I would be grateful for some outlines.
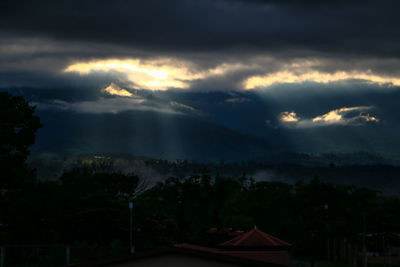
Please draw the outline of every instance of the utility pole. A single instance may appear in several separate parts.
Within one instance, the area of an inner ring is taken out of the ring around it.
[[[70,259],[71,249],[69,245],[68,244],[65,248],[65,260],[67,265],[70,264]]]
[[[385,241],[385,234],[383,231],[382,236],[382,253],[384,257],[384,267],[385,267],[387,266],[386,261]]]
[[[328,208],[329,208],[327,203],[325,203],[324,208],[326,212],[326,225],[327,241],[327,252],[326,250],[327,259],[330,260],[330,243],[329,226],[329,215]]]
[[[133,245],[133,201],[131,201],[130,203],[129,201],[130,217],[130,254],[134,254],[135,250],[134,246]]]
[[[315,256],[314,253],[314,232],[311,232],[311,262],[310,266],[313,267],[314,267]]]
[[[366,217],[364,214],[363,219],[363,267],[367,267],[367,261],[366,244]]]

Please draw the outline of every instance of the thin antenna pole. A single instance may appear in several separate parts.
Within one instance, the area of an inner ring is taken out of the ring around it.
[[[130,216],[130,254],[134,254],[135,250],[134,246],[133,245],[133,202],[131,202],[133,201],[129,202]]]

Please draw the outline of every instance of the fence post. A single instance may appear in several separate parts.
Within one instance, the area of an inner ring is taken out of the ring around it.
[[[5,267],[5,248],[6,247],[2,246],[0,248],[0,267]]]
[[[71,250],[69,245],[67,245],[66,248],[65,252],[65,256],[66,258],[65,257],[66,264],[70,264],[70,256]]]

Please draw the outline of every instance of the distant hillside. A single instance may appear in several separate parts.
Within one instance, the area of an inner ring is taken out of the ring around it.
[[[48,152],[62,154],[93,153],[119,152],[173,160],[178,159],[183,159],[203,161],[236,160],[247,160],[258,159],[282,149],[278,146],[270,144],[264,140],[243,134],[229,128],[186,115],[170,115],[148,112],[132,111],[116,115],[112,114],[103,114],[99,115],[89,114],[82,114],[67,112],[50,112],[39,113],[44,126],[38,133],[37,141],[33,149],[38,152]]]
[[[279,113],[288,110],[295,110],[305,118],[312,118],[339,107],[335,105],[314,105],[324,100],[317,98],[313,103],[311,112],[300,108],[309,107],[310,98],[284,98],[287,103],[277,103],[270,95],[254,91],[238,92],[163,91],[155,92],[139,91],[138,95],[154,110],[121,112],[114,114],[106,113],[90,114],[68,107],[76,105],[103,105],[104,95],[95,89],[71,88],[60,88],[56,90],[33,88],[20,88],[12,92],[22,95],[33,104],[38,106],[37,112],[46,126],[39,131],[38,142],[34,149],[41,152],[70,153],[121,152],[173,160],[182,159],[208,162],[218,160],[252,160],[276,162],[282,162],[281,155],[284,151],[300,153],[296,155],[284,155],[283,160],[301,164],[319,164],[329,158],[328,162],[343,164],[372,164],[376,162],[382,163],[382,160],[370,155],[380,154],[387,158],[395,158],[399,161],[400,142],[398,136],[400,132],[398,110],[393,108],[386,112],[378,108],[371,110],[381,119],[380,123],[371,123],[352,125],[327,125],[323,127],[294,127],[282,124],[279,120]],[[397,108],[395,100],[400,96],[399,91],[395,91],[385,97],[385,104],[388,100],[393,107]],[[358,97],[354,97],[347,106],[360,106]],[[363,154],[348,157],[343,155],[350,155],[356,151],[368,151],[368,155]],[[164,109],[170,110],[188,115],[166,114]],[[328,97],[329,101],[344,96],[335,94]],[[316,156],[308,157],[303,155],[326,153],[323,157]],[[374,100],[381,96],[370,94],[367,98]],[[53,105],[60,102],[66,105]]]

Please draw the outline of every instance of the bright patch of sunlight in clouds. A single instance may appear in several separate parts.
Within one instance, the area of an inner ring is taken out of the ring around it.
[[[118,77],[118,81],[128,85],[130,89],[166,90],[170,88],[189,88],[197,81],[215,77],[222,77],[228,74],[237,74],[242,89],[248,90],[263,87],[268,87],[275,84],[312,82],[325,84],[335,82],[353,80],[358,80],[379,85],[396,86],[400,86],[400,77],[392,74],[383,75],[371,70],[362,70],[358,69],[348,70],[341,70],[339,65],[335,69],[335,64],[321,59],[307,60],[294,60],[288,63],[278,62],[272,62],[267,59],[251,59],[248,61],[224,63],[208,68],[201,68],[194,62],[187,61],[170,58],[161,58],[145,60],[136,58],[126,59],[102,59],[87,61],[76,62],[66,67],[63,72],[71,72],[86,75],[110,73],[115,73]],[[331,66],[332,71],[327,72],[324,68]],[[258,73],[267,73],[262,75]],[[125,93],[129,94],[128,90]],[[236,86],[232,84],[229,86]]]
[[[76,72],[82,75],[87,75],[92,73],[109,72],[116,72],[124,75],[128,82],[132,83],[132,89],[166,90],[169,88],[188,88],[191,81],[217,75],[222,75],[227,72],[236,70],[242,67],[240,64],[222,64],[214,68],[200,71],[196,70],[190,63],[172,59],[162,58],[151,60],[129,59],[117,59],[95,60],[87,62],[79,62],[69,65],[63,72]]]
[[[294,125],[301,128],[332,125],[357,125],[359,126],[369,122],[378,123],[380,120],[376,117],[365,113],[366,110],[372,109],[372,106],[357,106],[355,107],[345,107],[338,109],[332,110],[327,113],[315,117],[310,119],[299,119],[295,112],[282,112],[279,116],[280,121],[285,125],[290,126]]]
[[[334,110],[320,116],[318,116],[312,119],[313,122],[324,122],[329,124],[330,123],[340,123],[344,121],[344,117],[343,116],[351,111],[359,111],[369,109],[372,107],[364,106],[359,106],[357,107],[346,107]],[[358,115],[361,116],[361,114]],[[366,116],[368,115],[363,115]]]
[[[247,90],[254,89],[258,87],[266,87],[270,86],[274,84],[285,83],[298,83],[307,82],[326,83],[342,81],[347,80],[361,80],[366,81],[372,83],[376,83],[381,85],[386,84],[394,86],[400,86],[400,78],[395,77],[383,76],[378,75],[374,74],[370,71],[365,72],[353,71],[338,71],[333,73],[329,73],[312,70],[308,70],[304,71],[300,69],[298,70],[288,70],[280,71],[268,74],[264,76],[253,76],[249,78],[244,81],[244,88]]]
[[[121,96],[130,97],[134,95],[130,92],[126,90],[121,88],[117,85],[113,83],[110,84],[110,85],[103,89],[103,91],[110,95],[114,95]]]
[[[292,111],[292,112],[285,111],[287,112],[282,112],[279,117],[282,122],[290,122],[288,123],[294,122],[298,122],[299,120],[299,118],[298,118],[296,113]]]

